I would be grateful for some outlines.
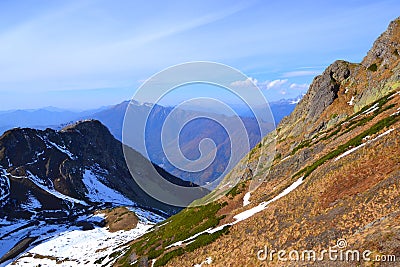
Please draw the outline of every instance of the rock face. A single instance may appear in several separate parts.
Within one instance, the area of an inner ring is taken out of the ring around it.
[[[31,129],[16,129],[8,131],[0,138],[0,166],[1,170],[0,189],[2,193],[1,201],[2,205],[1,214],[18,216],[18,211],[22,211],[20,216],[29,217],[31,212],[24,206],[33,200],[37,203],[35,210],[62,210],[68,213],[75,209],[86,209],[91,206],[100,206],[117,201],[121,205],[135,205],[152,210],[159,210],[169,214],[177,212],[179,208],[166,205],[148,196],[136,183],[132,177],[126,165],[123,153],[122,144],[113,137],[105,126],[94,120],[78,122],[59,131],[48,129],[44,131]],[[157,167],[158,173],[151,163],[134,150],[130,150],[131,157],[138,163],[138,173],[149,175],[157,175],[162,174],[168,181],[186,186],[192,186],[189,182],[185,182],[171,175]]]
[[[381,255],[395,255],[394,262],[392,266],[399,266],[400,215],[399,211],[400,197],[400,155],[400,55],[400,17],[390,24],[388,30],[379,37],[362,62],[358,64],[341,61],[336,61],[314,80],[307,93],[292,113],[278,125],[276,133],[269,134],[228,175],[241,178],[242,182],[216,202],[221,206],[215,211],[211,211],[214,206],[206,206],[196,209],[187,209],[169,220],[167,225],[133,243],[131,253],[144,258],[148,255],[158,255],[155,264],[170,266],[193,266],[211,258],[213,266],[295,266],[304,265],[327,266],[348,266],[354,263],[345,261],[330,261],[326,258],[316,261],[280,261],[275,253],[273,259],[258,260],[257,254],[261,249],[290,251],[295,250],[299,252],[314,250],[317,254],[325,249],[334,248],[338,241],[343,239],[347,242],[346,250],[371,251],[371,258]],[[200,235],[198,231],[193,230],[187,235],[171,233],[168,224],[178,228],[207,229],[202,223],[211,214],[220,219],[211,229]],[[261,177],[265,180],[258,188],[248,193],[251,183]],[[268,153],[277,149],[269,171],[263,168],[271,157]],[[146,241],[156,239],[158,235],[169,237],[161,241],[163,250],[156,242],[151,243]],[[191,221],[189,217],[194,212],[208,215]],[[120,260],[115,266],[126,266],[127,255]],[[144,251],[138,248],[144,245],[148,249]],[[372,265],[387,266],[377,262]],[[354,261],[356,265],[365,263]]]
[[[397,61],[399,56],[400,33],[399,20],[393,20],[389,25],[387,29],[374,43],[372,49],[368,53],[361,63],[365,68],[371,67],[373,64],[377,64],[377,68],[386,68],[393,64],[393,62]]]
[[[361,63],[351,63],[341,60],[337,60],[332,64],[320,75],[314,78],[308,92],[292,113],[287,117],[283,119],[282,123],[278,126],[279,134],[286,138],[292,138],[300,142],[302,138],[311,136],[321,130],[325,130],[334,125],[338,118],[343,119],[358,111],[367,105],[382,97],[399,86],[400,69],[398,65],[400,57],[399,53],[400,49],[400,21],[397,19],[390,23],[386,31],[375,41],[373,46]]]
[[[341,83],[350,76],[349,63],[340,60],[336,61],[325,70],[322,75],[316,77],[310,87],[309,91],[306,95],[303,101],[303,104],[299,105],[298,111],[299,110],[306,114],[306,121],[311,123],[315,122],[325,109],[337,98]]]

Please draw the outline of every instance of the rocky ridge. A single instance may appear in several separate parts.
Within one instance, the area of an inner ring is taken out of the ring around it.
[[[275,254],[272,260],[259,260],[256,253],[265,247],[276,250],[320,250],[337,247],[338,240],[344,240],[347,249],[362,251],[371,250],[371,260],[362,264],[373,266],[397,266],[400,259],[398,243],[400,236],[399,184],[400,118],[400,17],[389,24],[387,31],[381,35],[360,64],[338,60],[331,65],[320,75],[315,78],[307,93],[292,113],[278,125],[276,132],[268,134],[229,175],[243,180],[237,186],[227,191],[226,196],[214,203],[196,208],[189,208],[170,218],[167,222],[131,244],[131,249],[114,265],[119,266],[137,266],[139,262],[150,260],[154,266],[192,266],[206,262],[213,266],[296,266],[300,264],[320,266],[348,266],[348,262],[325,259],[321,261],[280,261]],[[259,178],[266,180],[256,190],[248,192],[250,182]],[[270,160],[272,167],[268,171],[257,164],[260,156],[264,165]],[[383,256],[395,256],[394,262],[383,262],[376,260]],[[187,230],[187,233],[174,234],[173,229]],[[272,151],[276,151],[273,158],[268,155]],[[194,211],[198,217],[193,217]]]

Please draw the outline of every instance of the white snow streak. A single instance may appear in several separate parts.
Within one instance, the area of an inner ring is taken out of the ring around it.
[[[297,188],[303,181],[303,177],[301,177],[275,197],[269,201],[260,203],[259,205],[250,209],[240,213],[234,216],[235,221],[234,222],[222,225],[215,228],[210,228],[194,235],[184,240],[176,242],[166,247],[167,249],[176,246],[180,246],[185,243],[187,243],[192,240],[205,233],[210,234],[220,231],[224,229],[224,227],[231,226],[237,224],[237,223],[249,218],[255,214],[260,212],[267,208],[268,205],[277,200],[288,194]]]
[[[98,176],[96,176],[93,172],[89,170],[85,170],[82,181],[86,187],[89,192],[86,196],[93,202],[108,202],[113,203],[130,206],[134,206],[136,204],[120,193],[112,189],[104,184],[100,181]]]
[[[366,114],[366,115],[371,113],[379,109],[380,107],[379,108],[379,103],[377,103],[375,104],[371,107],[362,113],[362,114]]]
[[[124,205],[133,206],[136,204],[124,196],[120,193],[114,190],[102,183],[99,179],[93,172],[89,170],[85,170],[82,180],[86,187],[88,191],[87,197],[94,202],[106,202]]]
[[[205,264],[210,265],[212,264],[212,257],[207,257],[203,262],[199,264],[195,264],[194,267],[202,267],[204,263]]]
[[[251,203],[250,202],[249,200],[251,195],[251,194],[252,193],[248,192],[244,195],[243,200],[243,206],[245,206]]]
[[[400,95],[400,91],[397,92],[388,97],[388,99],[392,99],[393,98],[397,95]]]
[[[390,115],[392,116],[396,116],[400,114],[400,108],[398,108],[397,111]]]
[[[47,140],[48,144],[49,143],[63,153],[68,155],[70,159],[76,159],[76,157],[68,150],[67,150],[65,146],[63,147],[60,146],[55,143],[50,141],[51,140]]]
[[[76,203],[87,206],[89,205],[85,202],[81,200],[76,199],[65,195],[55,190],[56,189],[50,188],[42,184],[42,180],[38,178],[38,177],[29,172],[28,171],[28,176],[27,178],[31,180],[34,183],[43,190],[58,198],[66,200],[72,203]],[[20,177],[23,178],[25,177]]]
[[[350,106],[354,105],[354,101],[355,97],[353,95],[351,99],[349,102],[347,102]]]
[[[389,129],[389,130],[379,135],[373,139],[369,140],[362,144],[349,150],[338,156],[335,160],[336,161],[352,153],[357,150],[374,141],[388,134],[394,130],[395,129]]]
[[[272,199],[266,202],[261,203],[257,206],[251,209],[245,211],[233,217],[236,219],[236,222],[242,221],[265,209],[270,203],[274,202],[279,199],[288,194],[298,187],[303,181],[303,176],[296,181],[284,190],[278,195]]]

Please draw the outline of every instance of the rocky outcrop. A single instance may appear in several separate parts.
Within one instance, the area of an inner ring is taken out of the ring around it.
[[[278,126],[279,134],[286,138],[290,137],[299,140],[305,137],[310,137],[327,128],[337,123],[339,118],[343,120],[353,113],[358,111],[367,105],[375,101],[400,86],[400,20],[399,18],[390,23],[386,31],[375,41],[373,46],[361,63],[351,63],[341,60],[336,61],[332,64],[320,75],[315,77],[307,93],[300,102],[290,116],[283,119],[281,124]]]
[[[361,63],[365,68],[370,68],[371,70],[375,70],[383,68],[387,68],[397,61],[399,57],[400,49],[400,19],[396,19],[390,23],[386,31],[380,35],[380,37],[374,42],[373,46]]]

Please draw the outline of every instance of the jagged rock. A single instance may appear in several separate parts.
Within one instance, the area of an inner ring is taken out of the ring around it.
[[[394,61],[398,60],[400,51],[399,47],[400,45],[400,19],[398,18],[390,23],[386,31],[380,35],[380,37],[374,42],[373,46],[361,63],[365,68],[374,68],[372,64],[376,64],[376,68],[380,68],[391,65]]]

